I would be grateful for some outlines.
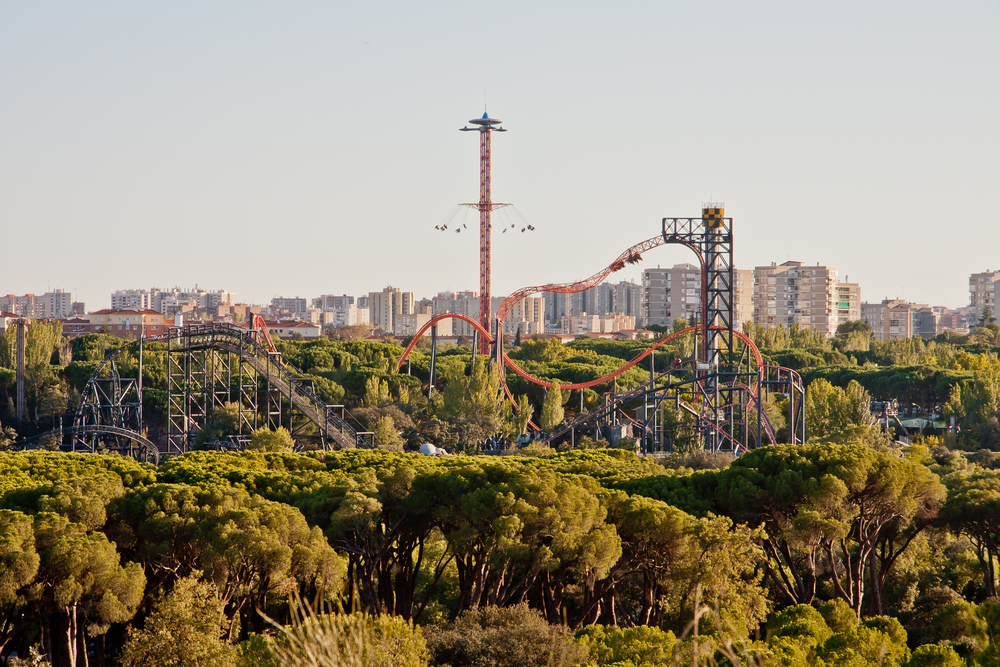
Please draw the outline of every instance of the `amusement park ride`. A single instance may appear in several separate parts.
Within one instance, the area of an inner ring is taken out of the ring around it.
[[[799,374],[787,368],[765,364],[753,341],[733,327],[733,225],[721,205],[707,204],[697,218],[663,218],[660,233],[625,250],[604,269],[581,281],[525,287],[505,298],[490,321],[491,211],[503,205],[491,202],[491,133],[504,131],[499,120],[483,115],[461,130],[480,132],[480,202],[471,206],[480,211],[480,309],[478,321],[452,312],[437,315],[420,328],[397,363],[398,372],[420,338],[430,329],[432,341],[429,387],[436,381],[436,324],[445,319],[462,319],[476,331],[476,352],[490,354],[508,396],[507,369],[529,382],[548,389],[553,383],[525,372],[503,349],[503,322],[520,300],[535,293],[577,293],[594,287],[659,245],[684,245],[697,256],[701,270],[700,324],[662,338],[610,374],[588,381],[560,386],[574,391],[603,385],[610,388],[599,407],[548,435],[550,440],[590,432],[597,438],[630,424],[645,454],[668,447],[658,420],[665,402],[689,414],[704,449],[740,453],[779,440],[764,408],[770,394],[780,394],[787,402],[787,442],[805,442],[804,387]],[[221,445],[241,448],[256,427],[287,425],[296,441],[311,439],[322,449],[379,446],[373,434],[365,429],[340,405],[327,405],[310,385],[282,360],[261,317],[255,314],[248,327],[219,323],[170,328],[167,334],[142,338],[110,352],[89,379],[71,424],[32,440],[58,435],[63,449],[92,452],[113,451],[150,461],[189,450],[216,410],[229,403],[239,405],[239,435]],[[142,369],[146,343],[165,343],[167,372],[167,429],[165,446],[157,446],[144,435]],[[660,369],[654,367],[653,352],[673,339],[695,335],[695,356]],[[617,377],[649,357],[649,380],[627,391],[617,391]],[[123,377],[119,367],[126,358],[136,377]],[[19,372],[19,410],[23,409],[23,372]]]

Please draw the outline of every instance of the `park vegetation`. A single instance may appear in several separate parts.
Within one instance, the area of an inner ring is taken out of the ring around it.
[[[555,382],[548,392],[512,379],[510,401],[495,371],[464,345],[438,351],[438,386],[428,393],[429,356],[417,351],[408,373],[394,371],[403,347],[391,342],[336,340],[279,343],[285,360],[328,401],[345,403],[378,434],[381,450],[309,451],[284,428],[256,430],[245,451],[220,451],[209,443],[239,426],[239,407],[219,408],[199,449],[154,466],[119,457],[17,449],[18,440],[42,432],[77,402],[84,383],[117,340],[88,335],[69,341],[44,330],[31,340],[28,418],[15,423],[9,339],[0,344],[0,470],[0,653],[26,665],[426,665],[475,666],[592,665],[626,667],[657,665],[1000,665],[1000,598],[996,592],[1000,546],[1000,326],[985,324],[968,338],[880,342],[854,324],[829,341],[796,329],[746,329],[768,360],[798,369],[809,384],[806,405],[808,444],[767,446],[736,458],[698,451],[698,439],[683,414],[664,415],[677,451],[662,460],[637,456],[627,439],[616,449],[583,437],[558,451],[542,445],[512,446],[531,421],[548,430],[597,404],[607,387],[568,392],[559,386],[602,376],[650,344],[645,342],[523,340],[510,354],[531,373]],[[961,430],[916,433],[905,446],[880,428],[867,409],[871,397],[918,403],[954,420]],[[158,436],[165,399],[165,351],[149,347],[143,362],[149,437]],[[659,348],[652,362],[657,369],[692,354],[694,341],[682,335]],[[618,377],[618,388],[634,387],[649,377],[647,363]],[[427,441],[443,447],[453,455],[427,458],[412,451]],[[123,351],[117,365],[126,375],[138,362]],[[485,442],[495,444],[499,456],[478,455]]]

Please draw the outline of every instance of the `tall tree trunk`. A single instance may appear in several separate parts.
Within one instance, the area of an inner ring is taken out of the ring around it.
[[[871,597],[870,610],[873,615],[882,615],[883,611],[881,595],[881,582],[879,570],[879,559],[873,555],[869,559],[870,568],[871,590]]]

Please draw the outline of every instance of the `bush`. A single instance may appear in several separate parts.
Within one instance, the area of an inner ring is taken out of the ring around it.
[[[964,667],[966,663],[951,646],[944,646],[928,644],[921,646],[914,650],[907,667]]]
[[[428,654],[420,628],[399,617],[369,615],[364,613],[342,614],[314,614],[311,609],[299,603],[293,603],[293,626],[279,627],[280,633],[274,641],[255,642],[242,653],[244,664],[266,665],[268,661],[259,659],[261,648],[265,648],[269,658],[282,667],[426,667]]]
[[[224,603],[217,595],[213,585],[199,581],[195,575],[178,581],[173,590],[155,603],[153,612],[147,617],[142,630],[130,629],[127,643],[120,663],[126,667],[178,666],[204,664],[223,666],[236,664],[236,650],[224,641]]]
[[[530,609],[526,603],[510,607],[489,607],[464,611],[456,621],[447,626],[424,626],[427,644],[435,664],[453,667],[543,667],[549,665],[567,665],[578,664],[586,659],[585,650],[574,642],[562,627],[549,625],[538,611]]]
[[[820,605],[819,610],[827,624],[833,632],[837,633],[849,631],[858,625],[859,621],[858,617],[848,603],[840,597]]]
[[[611,626],[594,625],[577,631],[576,639],[588,652],[587,664],[597,666],[629,663],[637,667],[669,664],[673,662],[673,653],[677,640],[673,632],[649,626],[639,626],[631,628],[622,628]]]
[[[266,428],[257,429],[253,434],[248,448],[251,450],[265,452],[291,452],[294,447],[294,442],[289,431],[283,427],[279,427],[276,431],[271,431]]]

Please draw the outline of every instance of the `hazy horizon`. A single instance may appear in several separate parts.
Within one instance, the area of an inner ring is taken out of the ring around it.
[[[0,4],[0,258],[0,292],[20,294],[67,288],[92,310],[109,306],[113,289],[181,286],[231,290],[243,302],[266,303],[276,296],[368,293],[391,284],[422,298],[447,290],[478,290],[477,213],[468,210],[464,233],[434,231],[458,203],[478,199],[478,135],[456,131],[487,108],[509,131],[493,138],[493,197],[517,207],[496,216],[492,292],[500,296],[525,285],[573,281],[596,273],[627,247],[659,233],[661,217],[697,217],[702,202],[721,201],[734,221],[736,266],[743,268],[791,260],[835,266],[841,279],[860,283],[864,302],[893,298],[952,307],[967,305],[969,273],[1000,269],[1000,225],[988,193],[996,189],[1000,143],[999,4],[986,2],[805,5],[797,3],[510,3],[502,5],[375,3],[60,3]],[[686,250],[668,247],[649,252],[644,263],[610,277],[637,280],[643,268],[692,261]],[[538,230],[520,233],[523,218]]]

